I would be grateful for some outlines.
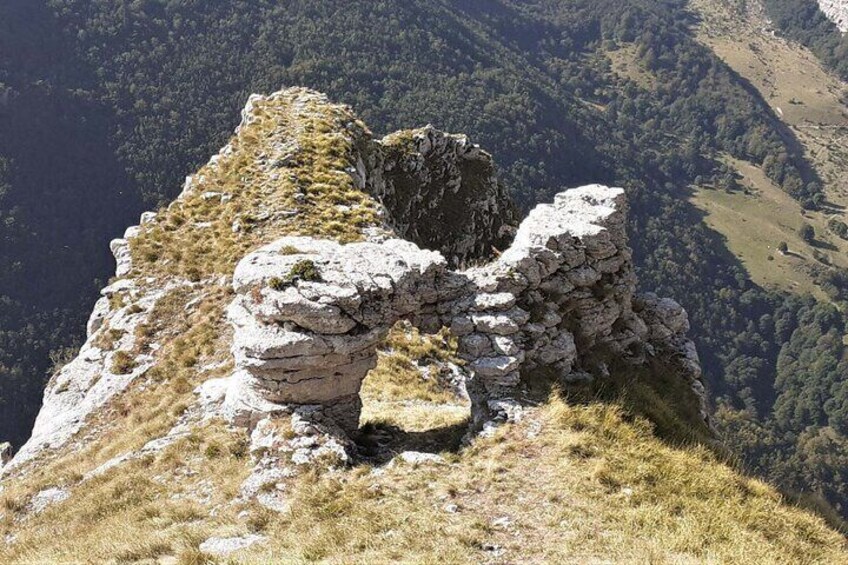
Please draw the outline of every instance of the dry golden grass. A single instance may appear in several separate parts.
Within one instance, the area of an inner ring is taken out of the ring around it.
[[[180,336],[167,342],[159,353],[158,363],[146,376],[89,421],[86,429],[88,433],[69,446],[29,467],[21,477],[5,481],[3,494],[6,511],[1,524],[5,534],[14,534],[17,542],[0,553],[0,560],[28,562],[98,562],[120,554],[129,546],[139,548],[138,544],[161,548],[157,524],[150,523],[150,539],[146,539],[142,525],[133,522],[150,514],[150,508],[170,504],[170,512],[180,512],[180,502],[162,502],[182,486],[181,480],[169,480],[167,472],[178,473],[200,454],[211,453],[207,447],[214,436],[227,437],[229,445],[244,440],[244,434],[223,433],[221,425],[204,427],[158,455],[148,455],[120,465],[98,477],[84,478],[97,467],[116,457],[135,452],[148,442],[168,433],[195,398],[193,389],[205,379],[226,374],[230,369],[223,320],[223,308],[230,297],[228,288],[207,288],[206,296],[188,313],[185,308],[189,295],[181,295],[179,313],[171,322],[174,328],[187,328]],[[74,495],[65,503],[35,516],[26,512],[28,501],[40,490],[54,486],[69,488]],[[215,470],[216,477],[229,477],[235,472],[246,473],[246,462],[240,459],[237,464],[230,462],[226,472]],[[205,461],[195,469],[193,476],[205,476],[210,463]],[[213,370],[200,370],[201,365],[216,365]],[[140,536],[129,536],[126,532],[138,532]]]
[[[800,226],[806,222],[814,225],[819,239],[835,242],[837,238],[829,236],[824,224],[826,220],[822,215],[803,211],[800,205],[765,176],[761,169],[747,162],[726,157],[724,161],[740,174],[740,184],[747,190],[730,192],[713,188],[697,187],[691,199],[695,205],[706,213],[705,223],[726,237],[728,248],[743,264],[754,282],[762,286],[801,294],[812,293],[822,300],[828,301],[827,295],[816,286],[808,268],[817,262],[813,256],[814,248],[799,236]],[[848,262],[839,254],[831,254],[834,264],[848,268]],[[787,242],[790,253],[782,254],[777,250],[780,241]]]
[[[348,130],[367,131],[345,107],[323,104],[313,100],[298,102],[287,97],[268,99],[255,103],[253,118],[230,142],[232,150],[198,171],[192,191],[161,211],[154,222],[145,226],[140,236],[130,241],[135,273],[141,275],[177,275],[194,281],[215,274],[231,274],[238,260],[251,250],[284,235],[314,235],[345,241],[360,240],[363,227],[379,226],[378,207],[371,197],[356,188],[348,170],[355,167],[354,152],[355,134]]]
[[[740,475],[716,460],[708,449],[696,447],[676,449],[661,443],[645,420],[630,421],[616,405],[596,403],[572,407],[555,396],[518,425],[504,427],[492,438],[477,440],[473,446],[457,454],[445,454],[446,465],[397,465],[375,470],[366,466],[332,476],[306,478],[292,491],[293,513],[269,521],[264,531],[271,541],[242,555],[238,562],[420,563],[536,562],[697,563],[838,563],[848,558],[842,537],[828,529],[821,520],[788,505],[769,486]],[[458,507],[455,513],[444,510],[449,504]],[[486,547],[502,549],[500,557]]]
[[[421,334],[418,329],[405,322],[399,322],[392,330],[387,338],[384,350],[379,352],[378,365],[368,374],[359,393],[363,401],[361,424],[380,424],[394,426],[406,431],[418,432],[461,425],[470,417],[470,404],[450,388],[447,375],[441,373],[449,362],[460,366],[463,362],[456,357],[457,344],[455,339],[446,328],[436,335]]]
[[[147,455],[124,463],[102,474],[71,486],[73,495],[67,502],[48,508],[41,514],[24,518],[15,530],[16,542],[0,554],[4,562],[41,563],[74,563],[131,562],[167,555],[181,557],[196,553],[198,545],[216,525],[216,518],[211,515],[212,508],[223,507],[238,494],[237,488],[247,471],[245,452],[238,440],[220,424],[211,423],[158,454]],[[236,521],[234,515],[221,511],[220,518]]]
[[[439,369],[446,363],[463,364],[456,356],[457,342],[446,328],[436,335],[422,335],[418,329],[405,322],[401,322],[395,326],[386,341],[385,348],[379,354],[378,364],[363,384],[362,394],[372,400],[390,401],[402,399],[436,403],[449,403],[454,401],[455,396],[445,385],[445,376],[439,374]]]
[[[292,512],[276,515],[252,503],[231,504],[251,465],[245,455],[245,438],[212,421],[161,452],[121,465],[94,479],[72,483],[72,498],[16,525],[11,516],[27,503],[6,492],[6,529],[19,537],[0,557],[4,562],[87,562],[174,559],[183,563],[210,562],[196,547],[207,537],[262,533],[269,541],[230,558],[227,562],[256,563],[510,562],[723,563],[838,563],[848,559],[844,540],[820,519],[784,502],[772,487],[741,475],[717,459],[711,450],[696,444],[676,447],[662,442],[647,420],[629,415],[615,402],[566,403],[556,391],[539,407],[531,410],[519,424],[509,426],[457,453],[444,452],[444,465],[390,465],[379,468],[363,465],[323,475],[307,473],[287,483]],[[391,410],[396,414],[404,412],[399,386]],[[408,383],[410,397],[420,385],[420,375]],[[432,422],[436,433],[451,422]],[[422,420],[413,420],[412,431],[421,431]]]

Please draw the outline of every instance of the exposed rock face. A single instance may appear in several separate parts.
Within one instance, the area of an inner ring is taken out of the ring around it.
[[[44,450],[62,446],[80,430],[89,416],[125,390],[137,378],[148,370],[154,363],[154,357],[148,352],[135,351],[136,328],[147,322],[151,310],[158,300],[175,287],[167,287],[153,290],[138,288],[132,279],[121,279],[101,291],[102,296],[96,304],[87,324],[88,336],[77,357],[58,371],[51,379],[45,390],[42,407],[35,422],[31,437],[20,449],[4,470],[10,470],[27,462]],[[115,240],[123,243],[112,245],[120,270],[129,259],[125,240]]]
[[[819,7],[828,18],[835,23],[838,29],[843,33],[848,33],[848,1],[844,0],[818,0]]]
[[[376,362],[376,349],[396,321],[407,318],[427,332],[448,326],[459,339],[459,353],[468,363],[468,386],[478,424],[500,410],[498,401],[515,396],[523,372],[543,368],[552,369],[567,379],[589,379],[606,375],[606,360],[614,356],[640,363],[646,355],[660,351],[685,361],[680,366],[703,399],[697,355],[685,333],[689,327],[685,312],[673,301],[647,295],[636,300],[638,312],[634,310],[635,279],[624,227],[626,203],[622,189],[592,185],[560,193],[552,204],[538,205],[521,225],[512,245],[494,262],[464,271],[451,271],[442,255],[396,238],[342,246],[332,241],[286,237],[247,256],[236,269],[233,285],[237,294],[229,313],[235,331],[233,351],[242,379],[267,402],[285,405],[320,405],[323,413],[347,430],[356,428],[359,417],[358,390],[363,379]],[[245,403],[238,417],[245,423],[257,418]],[[297,276],[308,265],[312,280]]]
[[[225,538],[217,537],[213,537],[206,540],[199,545],[199,550],[205,553],[218,556],[225,556],[243,549],[245,549],[255,544],[263,542],[266,538],[263,536],[253,534],[242,536]]]
[[[511,225],[514,221],[514,212],[505,189],[497,181],[494,164],[490,155],[461,135],[449,135],[428,126],[422,129],[395,133],[372,145],[368,153],[365,176],[368,191],[384,204],[389,212],[388,223],[399,236],[428,249],[439,250],[454,268],[470,261],[493,257],[493,249],[504,249],[511,237]]]
[[[239,263],[232,283],[239,297],[230,305],[229,316],[235,328],[233,350],[238,368],[251,374],[260,386],[266,399],[279,403],[345,405],[340,414],[351,416],[342,423],[347,429],[358,425],[359,391],[361,381],[376,362],[376,349],[396,321],[419,311],[423,305],[437,302],[447,281],[446,261],[439,253],[420,249],[415,244],[398,239],[341,245],[334,241],[297,237],[286,237],[249,255]],[[298,265],[310,265],[316,271],[315,280],[299,280],[295,274]]]

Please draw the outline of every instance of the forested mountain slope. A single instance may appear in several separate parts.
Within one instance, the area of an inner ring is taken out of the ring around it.
[[[799,457],[785,485],[798,489],[814,488],[846,512],[844,465],[848,414],[843,317],[834,305],[844,298],[840,289],[832,304],[759,288],[689,200],[692,182],[734,189],[733,174],[723,160],[726,155],[761,166],[765,175],[800,205],[815,209],[825,202],[817,172],[804,160],[802,147],[760,94],[693,37],[696,20],[682,1],[481,1],[408,3],[170,1],[115,2],[9,0],[0,7],[0,158],[3,162],[2,231],[0,290],[0,357],[3,435],[19,444],[27,437],[49,364],[48,353],[74,343],[82,333],[82,317],[96,296],[94,280],[108,277],[107,243],[145,206],[171,199],[185,176],[223,142],[248,94],[298,84],[314,87],[351,106],[378,132],[423,123],[467,133],[494,153],[503,178],[524,208],[569,186],[599,181],[626,186],[633,210],[630,231],[642,282],[664,294],[680,297],[690,314],[713,398],[747,417],[746,424],[782,437],[773,453],[780,459],[795,457],[798,433],[827,434],[829,457]],[[777,396],[788,388],[785,428],[775,431],[769,417]],[[805,482],[811,468],[822,469],[823,481]]]
[[[812,0],[763,0],[763,4],[777,29],[788,37],[810,48],[843,79],[848,78],[848,40],[835,21],[836,17],[834,7],[838,6],[844,18],[845,11],[844,4],[841,0],[823,2]],[[825,3],[830,4],[827,8],[832,14],[833,20],[822,11]],[[846,25],[843,18],[841,25]]]

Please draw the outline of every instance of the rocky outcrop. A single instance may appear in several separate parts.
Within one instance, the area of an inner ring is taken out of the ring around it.
[[[817,0],[821,10],[837,27],[843,33],[848,33],[848,1],[844,0]]]
[[[128,388],[132,382],[145,373],[155,362],[151,351],[139,351],[136,346],[138,338],[136,329],[146,323],[155,304],[176,286],[171,285],[157,289],[139,287],[130,279],[121,279],[100,291],[102,296],[96,304],[87,324],[88,336],[77,357],[60,369],[50,380],[45,390],[43,403],[35,422],[31,437],[20,449],[4,471],[8,471],[29,461],[45,450],[61,447],[83,427],[90,416]],[[118,263],[124,257],[119,246],[116,256]]]
[[[117,280],[105,289],[88,322],[88,338],[78,357],[56,373],[48,384],[33,434],[3,471],[17,469],[48,449],[55,451],[91,423],[104,408],[133,385],[142,387],[174,333],[164,319],[161,334],[147,335],[160,301],[173,292],[183,311],[230,282],[235,295],[226,312],[232,332],[233,374],[206,380],[196,389],[196,401],[168,434],[151,440],[143,449],[117,456],[109,465],[120,464],[182,437],[191,421],[220,415],[250,431],[259,462],[242,495],[276,508],[280,501],[258,489],[269,477],[318,460],[347,461],[351,445],[348,433],[358,427],[361,404],[358,392],[392,326],[403,320],[429,333],[448,327],[458,343],[458,356],[466,363],[456,371],[472,404],[474,426],[518,415],[524,378],[540,371],[570,382],[606,378],[612,361],[636,364],[661,357],[692,386],[706,419],[697,353],[685,334],[689,326],[684,310],[671,300],[635,295],[636,283],[625,230],[626,204],[623,190],[596,185],[561,192],[552,203],[537,206],[516,230],[512,205],[496,177],[491,157],[463,136],[444,134],[431,127],[396,133],[377,142],[348,109],[330,105],[324,96],[302,88],[249,99],[235,138],[194,177],[189,178],[180,197],[159,215],[147,213],[111,245],[117,264]],[[339,230],[338,211],[365,204],[340,203],[321,192],[333,188],[358,194],[376,212],[346,231],[345,243],[326,237],[285,236],[243,256],[232,274],[212,271],[195,275],[174,266],[178,253],[159,260],[159,242],[140,252],[137,246],[154,230],[194,228],[180,240],[205,249],[202,233],[237,239],[255,233],[256,247],[286,233],[323,233],[318,225],[306,225],[307,209],[322,204],[315,220]],[[313,172],[303,158],[316,122],[341,132],[344,159],[312,159]],[[242,143],[260,143],[246,162],[254,177],[233,176],[227,167],[244,157]],[[231,203],[246,207],[215,231],[208,220]],[[147,255],[174,269],[144,273]],[[241,181],[220,192],[218,173]],[[295,193],[279,199],[281,181],[292,184]],[[186,217],[193,208],[206,210],[205,222]],[[294,219],[283,233],[268,227]],[[268,119],[273,112],[282,112],[284,120]],[[310,193],[308,183],[322,185]],[[173,209],[178,217],[164,220]]]
[[[237,367],[253,377],[267,400],[280,403],[337,405],[338,420],[347,429],[358,426],[360,383],[376,362],[376,350],[394,323],[403,317],[413,315],[425,305],[437,302],[447,282],[446,262],[439,253],[421,249],[413,243],[397,239],[341,245],[335,241],[298,237],[286,237],[249,255],[239,263],[234,275],[233,286],[238,295],[230,307],[229,315],[234,327],[233,351]]]
[[[459,355],[467,361],[467,381],[478,425],[498,412],[501,400],[516,397],[522,374],[542,369],[552,370],[566,380],[600,379],[608,373],[607,361],[613,358],[638,363],[659,352],[680,359],[695,392],[703,397],[696,352],[685,334],[689,325],[684,311],[673,301],[648,295],[634,299],[636,282],[625,231],[626,202],[622,189],[593,185],[559,193],[552,204],[539,205],[522,223],[511,246],[492,263],[462,271],[451,271],[441,253],[423,250],[413,243],[394,238],[343,245],[331,241],[297,237],[286,237],[247,256],[236,269],[233,286],[237,295],[228,312],[234,328],[233,352],[241,381],[272,405],[319,405],[318,412],[347,430],[356,429],[359,417],[358,387],[376,362],[376,350],[394,324],[404,318],[428,332],[447,326],[459,340]],[[232,410],[244,424],[262,416],[251,412],[254,401]]]
[[[404,131],[389,135],[369,147],[364,172],[366,189],[382,203],[389,212],[387,222],[399,237],[413,242],[424,248],[440,251],[452,267],[491,258],[496,250],[505,248],[512,236],[515,212],[504,187],[498,182],[492,157],[462,135],[450,135],[429,126],[416,130]]]

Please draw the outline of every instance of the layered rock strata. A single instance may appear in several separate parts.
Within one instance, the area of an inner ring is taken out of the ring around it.
[[[467,361],[468,387],[475,409],[475,422],[485,420],[500,400],[515,396],[523,373],[546,368],[571,381],[604,377],[610,357],[638,363],[657,351],[684,360],[680,367],[703,400],[696,349],[684,335],[689,325],[684,311],[673,301],[648,295],[634,300],[636,281],[625,231],[625,197],[622,189],[593,185],[559,193],[552,204],[538,205],[520,225],[512,245],[491,264],[454,272],[439,252],[423,250],[411,242],[393,238],[343,245],[331,241],[299,237],[285,237],[245,257],[235,271],[233,286],[237,295],[228,312],[234,328],[233,351],[240,378],[266,401],[283,405],[317,405],[346,431],[356,428],[359,417],[358,388],[369,370],[375,366],[377,349],[393,325],[404,318],[428,332],[448,326],[459,341],[459,356]],[[250,405],[232,409],[244,422],[250,421]]]

